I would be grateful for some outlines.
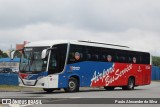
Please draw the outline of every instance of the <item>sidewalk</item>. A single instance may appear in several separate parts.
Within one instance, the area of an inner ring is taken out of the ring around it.
[[[34,88],[30,87],[32,88],[26,87],[14,86],[0,85],[0,92],[46,92],[42,90],[44,89],[40,88]],[[105,88],[101,87],[80,87],[80,90],[97,90],[102,89],[102,90]],[[55,92],[58,91],[62,91],[63,89],[59,90],[55,90]]]
[[[30,92],[43,91],[43,89],[39,88],[30,88],[26,87],[14,86],[0,85],[0,92],[23,92],[21,91],[26,92]]]

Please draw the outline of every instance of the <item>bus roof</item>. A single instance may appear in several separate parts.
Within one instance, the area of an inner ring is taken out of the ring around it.
[[[127,50],[131,50],[129,47],[120,45],[110,44],[98,42],[89,41],[75,40],[45,40],[43,41],[38,41],[29,43],[24,46],[27,47],[46,47],[44,46],[52,47],[54,45],[58,44],[62,44],[66,43],[69,44],[67,43],[79,45],[90,46],[99,47],[115,49]],[[137,50],[133,50],[131,51],[135,51]]]
[[[64,40],[43,40],[45,41],[41,41],[31,42],[25,45],[25,47],[42,47],[47,46],[51,47],[56,44],[60,44],[67,43],[70,41]]]

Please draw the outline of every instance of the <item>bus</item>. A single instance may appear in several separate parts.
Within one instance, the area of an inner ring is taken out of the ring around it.
[[[55,90],[63,89],[67,92],[78,92],[80,87],[103,87],[107,90],[113,90],[117,87],[121,87],[124,90],[133,90],[136,86],[149,85],[151,82],[151,64],[152,60],[149,52],[145,52],[133,50],[126,46],[111,44],[95,42],[90,41],[74,40],[69,41],[65,40],[49,40],[43,41],[32,42],[28,44],[21,50],[16,50],[11,52],[11,59],[13,59],[16,51],[22,51],[22,56],[20,61],[19,70],[19,85],[26,87],[38,87],[43,88],[43,90],[47,92],[51,92]]]

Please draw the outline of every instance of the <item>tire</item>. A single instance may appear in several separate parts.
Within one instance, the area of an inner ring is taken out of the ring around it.
[[[109,86],[104,86],[105,89],[109,91],[111,91],[115,89],[115,87],[111,86],[107,87]]]
[[[54,90],[55,89],[50,89],[44,88],[42,89],[48,93],[52,93]]]
[[[132,77],[131,76],[128,80],[128,82],[127,86],[122,87],[123,90],[134,90],[135,84],[135,79]]]
[[[73,77],[72,76],[69,80],[68,85],[68,87],[64,89],[66,93],[67,92],[78,92],[79,90],[79,83],[77,79]]]

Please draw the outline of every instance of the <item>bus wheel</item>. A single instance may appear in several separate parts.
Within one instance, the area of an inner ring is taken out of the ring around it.
[[[104,86],[105,89],[111,91],[112,89],[113,91],[115,87],[111,86]]]
[[[69,80],[68,84],[68,88],[63,89],[66,91],[64,92],[78,92],[79,90],[79,84],[77,79],[73,77],[72,76]]]
[[[54,90],[55,89],[50,89],[44,88],[42,89],[48,93],[52,93]]]
[[[127,86],[122,87],[123,90],[134,90],[135,83],[135,79],[132,77],[131,76],[128,80],[128,82]]]

